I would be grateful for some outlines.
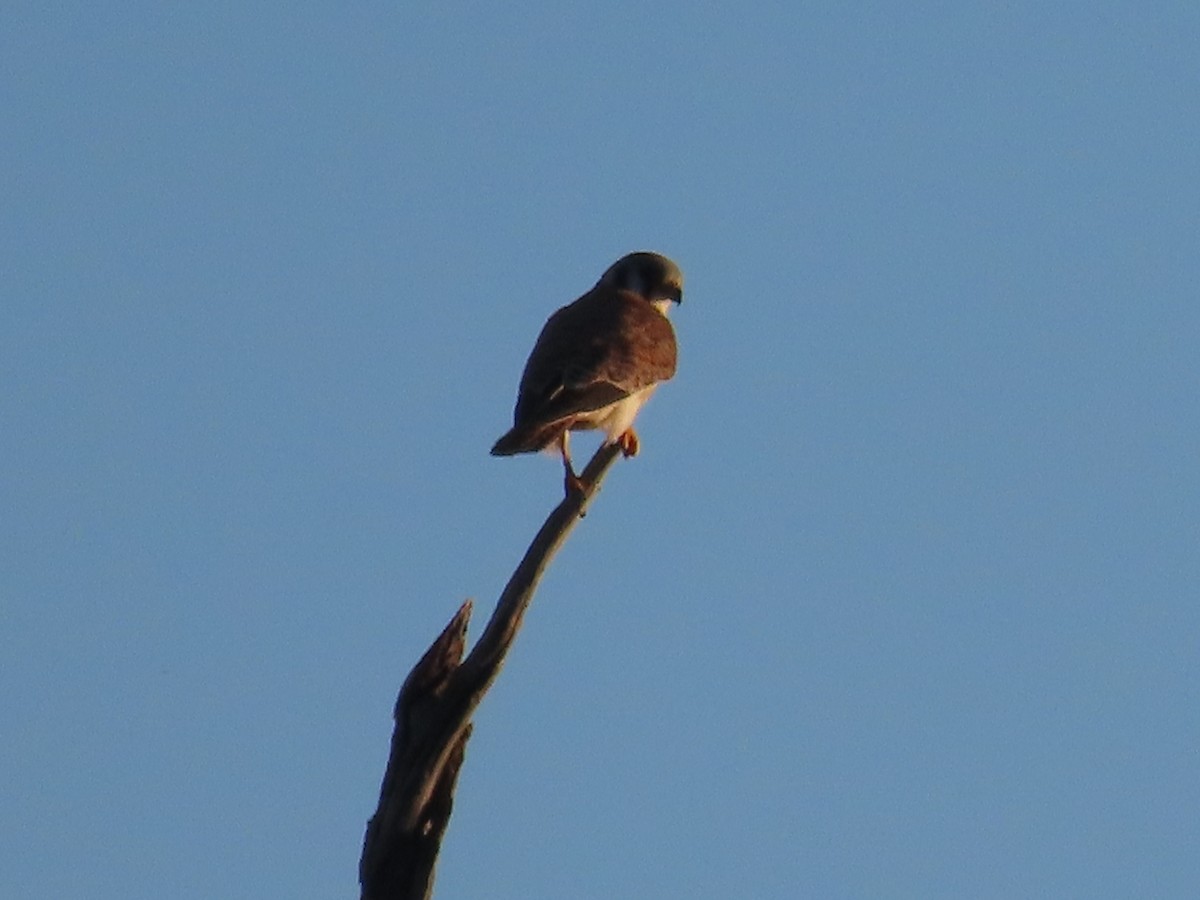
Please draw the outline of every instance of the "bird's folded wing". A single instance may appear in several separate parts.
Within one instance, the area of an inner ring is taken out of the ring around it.
[[[668,320],[645,301],[624,292],[611,292],[599,287],[557,312],[548,320],[527,363],[519,391],[515,417],[518,423],[548,423],[605,407],[674,375],[676,364],[675,334]]]

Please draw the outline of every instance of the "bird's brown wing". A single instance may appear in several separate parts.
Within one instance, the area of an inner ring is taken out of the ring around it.
[[[543,435],[552,434],[574,416],[603,408],[623,398],[674,376],[676,365],[676,343],[671,323],[645,300],[630,293],[599,286],[571,304],[557,311],[546,323],[527,362],[521,381],[514,416],[514,429],[500,441],[494,451],[536,449],[544,445]]]

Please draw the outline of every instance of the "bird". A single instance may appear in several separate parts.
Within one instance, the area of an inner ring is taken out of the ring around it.
[[[625,457],[636,456],[641,446],[632,422],[658,385],[674,376],[677,363],[676,335],[667,315],[669,308],[683,301],[683,275],[677,263],[658,253],[643,251],[628,253],[610,266],[591,290],[548,317],[523,369],[513,416],[513,427],[496,441],[490,452],[494,457],[556,449],[563,461],[565,494],[584,493],[588,486],[574,471],[569,450],[570,431],[603,430],[606,444],[618,444]]]

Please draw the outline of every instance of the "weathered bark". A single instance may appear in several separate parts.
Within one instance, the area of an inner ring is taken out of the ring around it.
[[[363,900],[427,900],[432,894],[435,861],[451,814],[454,789],[471,729],[470,717],[500,671],[543,572],[586,508],[621,449],[615,445],[602,445],[581,474],[587,490],[567,497],[551,512],[509,580],[482,635],[465,659],[466,630],[472,607],[470,601],[463,604],[402,685],[394,711],[395,725],[378,807],[367,827],[359,870]]]

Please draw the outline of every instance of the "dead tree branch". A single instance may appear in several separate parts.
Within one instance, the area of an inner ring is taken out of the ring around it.
[[[620,450],[617,445],[603,445],[582,473],[586,491],[568,496],[549,515],[508,582],[485,629],[469,654],[463,659],[471,602],[464,603],[409,675],[400,690],[394,713],[395,725],[378,807],[367,827],[359,870],[362,900],[427,900],[431,896],[436,858],[451,814],[454,789],[471,729],[471,716],[501,669],[543,572],[587,507]]]

